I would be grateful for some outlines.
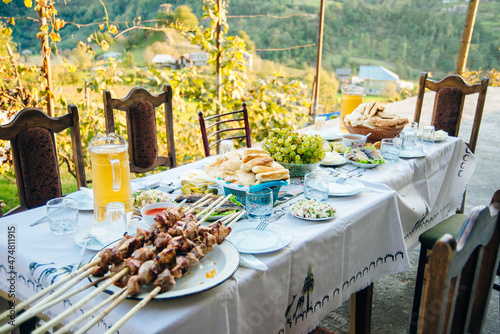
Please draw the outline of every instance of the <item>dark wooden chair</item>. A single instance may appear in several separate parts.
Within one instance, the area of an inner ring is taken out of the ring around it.
[[[201,131],[205,155],[206,157],[210,156],[210,149],[215,146],[216,146],[218,152],[219,143],[223,140],[244,139],[246,140],[246,147],[250,148],[251,146],[250,128],[248,118],[246,103],[243,102],[241,110],[229,112],[217,115],[210,116],[205,118],[202,112],[199,112],[199,120]],[[236,133],[237,135],[229,137],[230,136],[221,136],[222,133],[226,134],[228,132]],[[226,125],[231,122],[236,123],[238,127],[230,127]],[[208,130],[215,127],[214,131],[208,134]],[[209,139],[215,136],[214,140],[209,140]]]
[[[454,74],[446,77],[437,83],[427,78],[429,73],[423,72],[420,78],[419,90],[415,112],[414,121],[419,122],[421,114],[425,89],[429,89],[436,92],[431,123],[437,130],[441,129],[454,136],[458,136],[463,110],[465,95],[478,94],[477,103],[471,133],[469,140],[466,144],[471,151],[475,152],[485,101],[489,79],[485,77],[481,81],[481,83],[472,85],[468,84],[459,76]],[[425,269],[428,257],[428,250],[432,249],[436,241],[446,233],[451,234],[456,239],[460,231],[467,216],[463,214],[465,201],[465,192],[464,194],[461,208],[456,213],[434,227],[423,233],[419,238],[421,245],[416,281],[410,329],[410,333],[416,334]]]
[[[79,124],[78,108],[74,105],[68,105],[68,114],[58,117],[50,117],[40,109],[32,108],[26,108],[17,113],[11,122],[0,126],[0,140],[10,140],[20,205],[7,213],[12,213],[45,205],[48,200],[62,196],[62,191],[56,144],[54,134],[70,129],[76,179],[78,187],[86,186],[86,179]]]
[[[116,132],[115,128],[114,113],[115,110],[125,111],[126,115],[127,128],[129,151],[130,171],[136,173],[140,173],[152,171],[159,166],[165,166],[171,168],[177,167],[173,126],[172,93],[172,89],[170,85],[164,85],[163,92],[157,95],[152,95],[147,89],[140,87],[136,87],[132,88],[125,98],[121,99],[112,98],[110,91],[104,91],[104,105],[106,129],[107,133]],[[168,156],[159,156],[158,142],[156,126],[156,113],[155,108],[163,104],[165,111],[165,121]]]
[[[425,90],[426,89],[436,92],[431,123],[438,130],[445,130],[449,135],[458,136],[461,122],[465,98],[466,95],[477,94],[477,102],[472,129],[469,141],[467,144],[470,150],[474,152],[476,147],[479,130],[483,112],[489,80],[486,76],[477,84],[469,84],[465,82],[461,76],[454,74],[448,76],[437,82],[428,79],[428,72],[422,72],[420,79],[414,121],[419,123],[421,114]]]
[[[419,333],[431,334],[438,333],[480,333],[483,325],[499,260],[500,240],[500,215],[498,215],[498,209],[500,202],[494,202],[488,207],[480,207],[474,208],[468,217],[456,241],[450,234],[446,234],[435,243],[429,259],[429,272],[424,293],[422,308],[422,316],[419,323]],[[499,189],[492,200],[499,199],[500,191]]]

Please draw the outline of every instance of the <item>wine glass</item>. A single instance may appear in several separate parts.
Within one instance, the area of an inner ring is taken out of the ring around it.
[[[246,190],[246,199],[245,208],[249,217],[258,221],[261,222],[271,217],[273,206],[273,191],[269,188],[264,188],[266,189],[256,191]]]

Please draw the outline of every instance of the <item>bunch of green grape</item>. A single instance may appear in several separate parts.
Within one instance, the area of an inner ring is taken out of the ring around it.
[[[270,130],[269,135],[264,144],[263,148],[270,153],[273,159],[278,162],[301,164],[313,164],[319,162],[323,159],[325,152],[323,146],[323,139],[318,135],[301,135],[289,129],[283,129],[275,128]]]

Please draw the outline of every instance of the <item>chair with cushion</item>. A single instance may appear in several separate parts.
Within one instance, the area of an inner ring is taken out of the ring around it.
[[[104,91],[104,105],[106,129],[107,133],[116,132],[114,114],[115,110],[124,111],[126,115],[127,128],[129,151],[130,171],[136,173],[150,172],[160,166],[164,166],[172,168],[177,167],[173,127],[172,90],[170,85],[164,85],[162,94],[154,95],[144,88],[140,87],[133,87],[124,99],[112,98],[110,91]],[[159,156],[158,142],[156,124],[156,108],[163,104],[165,111],[164,110],[168,156]]]
[[[457,136],[459,132],[462,117],[465,95],[478,94],[477,103],[470,138],[466,144],[474,154],[484,107],[489,78],[482,78],[481,83],[471,85],[466,83],[460,76],[454,74],[446,77],[438,82],[428,79],[428,73],[424,72],[421,76],[415,114],[414,121],[419,122],[421,114],[425,90],[426,88],[436,92],[431,123],[438,130],[442,129],[453,136]],[[465,192],[464,194],[462,206],[458,212],[422,234],[419,238],[421,245],[416,281],[410,329],[410,333],[416,333],[425,268],[427,260],[427,251],[433,248],[434,243],[446,233],[451,234],[456,239],[467,216],[463,214],[463,210],[465,201]]]
[[[54,134],[70,129],[74,163],[75,169],[74,173],[76,177],[78,187],[86,186],[86,180],[80,133],[78,108],[74,105],[68,105],[68,114],[58,117],[50,117],[40,109],[32,108],[26,108],[17,113],[11,122],[0,126],[0,140],[10,140],[16,179],[20,206],[10,211],[12,213],[45,205],[48,200],[62,196],[62,191],[56,144]]]
[[[210,150],[212,147],[216,146],[217,154],[219,150],[219,144],[222,140],[245,139],[246,147],[250,148],[251,146],[250,129],[246,104],[243,102],[241,110],[205,117],[202,112],[199,112],[199,120],[201,131],[205,155],[207,157],[211,155]],[[226,136],[221,136],[221,134],[227,135],[228,132],[231,132],[232,137]],[[236,127],[229,127],[227,123],[232,123],[231,126],[238,126]],[[215,127],[209,135],[208,130]],[[209,139],[215,136],[212,141]]]
[[[419,333],[480,333],[487,313],[487,309],[496,272],[498,267],[500,244],[500,218],[498,214],[500,190],[496,191],[490,207],[476,207],[466,219],[457,239],[449,234],[442,236],[435,244],[429,257],[429,271],[422,303],[422,314],[419,324]]]

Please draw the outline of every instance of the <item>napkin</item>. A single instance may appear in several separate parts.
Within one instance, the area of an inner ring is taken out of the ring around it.
[[[131,233],[135,233],[133,226],[138,223],[131,223],[131,218],[132,214],[130,211],[127,215],[127,223],[128,221],[127,228],[117,222],[104,222],[95,224],[94,226],[89,229],[89,234],[94,237],[100,242],[105,245],[107,245],[121,238],[125,232]]]
[[[329,183],[329,193],[340,194],[346,193],[350,193],[358,190],[361,187],[354,186],[347,184],[341,184],[333,182]]]

